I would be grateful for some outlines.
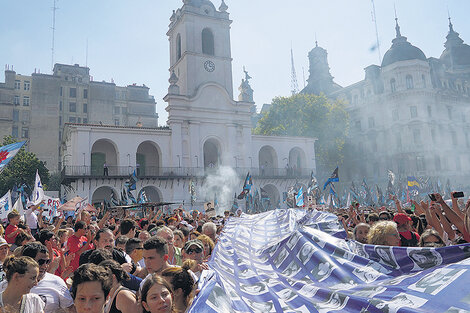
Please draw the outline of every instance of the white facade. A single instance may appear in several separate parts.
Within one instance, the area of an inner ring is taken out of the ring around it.
[[[252,174],[254,184],[267,190],[275,206],[282,198],[282,193],[297,182],[307,184],[311,171],[315,172],[314,143],[316,139],[295,137],[275,137],[252,135],[251,119],[254,109],[248,79],[242,83],[240,101],[233,100],[232,71],[230,45],[230,20],[223,4],[217,11],[210,1],[204,0],[188,1],[172,15],[168,33],[170,45],[170,89],[164,99],[167,103],[168,127],[154,128],[68,124],[64,136],[63,153],[65,166],[63,172],[64,182],[72,188],[66,188],[67,197],[78,195],[92,199],[94,204],[109,198],[112,189],[117,199],[124,183],[134,169],[138,169],[137,194],[143,187],[151,201],[180,202],[190,203],[189,185],[190,179],[203,189],[207,176],[216,172],[218,167],[227,166],[233,168],[241,182],[248,171]],[[234,190],[226,191],[233,200],[233,194],[241,192],[241,185]],[[203,194],[198,196],[199,204],[212,199]],[[287,168],[288,164],[295,169],[296,180]],[[104,175],[104,161],[109,175]]]

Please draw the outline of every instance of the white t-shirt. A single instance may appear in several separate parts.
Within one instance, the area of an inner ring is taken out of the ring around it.
[[[32,210],[34,209],[29,209],[25,211],[26,225],[31,229],[37,229],[38,225],[38,219],[36,213]]]
[[[56,275],[48,273],[45,273],[44,277],[40,280],[36,286],[31,289],[31,293],[39,296],[45,304],[44,313],[51,313],[55,312],[61,308],[65,309],[73,305],[73,300],[69,291],[63,279]],[[0,283],[0,292],[2,292],[6,289],[7,285],[7,281],[5,280]]]
[[[41,298],[37,295],[32,293],[27,293],[29,294],[24,295],[24,309],[21,313],[43,313],[44,311],[44,303]],[[3,307],[3,290],[0,294],[0,307]]]

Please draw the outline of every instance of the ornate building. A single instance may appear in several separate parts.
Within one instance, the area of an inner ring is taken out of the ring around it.
[[[470,47],[458,36],[449,18],[449,30],[444,50],[439,58],[427,57],[419,48],[412,45],[401,33],[397,19],[396,26],[396,35],[389,50],[385,53],[381,65],[372,65],[365,67],[365,79],[346,87],[337,86],[330,74],[325,50],[317,46],[310,52],[310,77],[304,93],[324,93],[330,98],[343,100],[346,104],[350,117],[351,126],[343,169],[344,181],[368,179],[377,182],[386,180],[388,168],[400,176],[410,175],[449,178],[462,183],[470,173]]]
[[[171,201],[190,203],[189,182],[195,182],[199,190],[206,188],[209,174],[219,175],[217,168],[224,166],[233,168],[240,182],[249,171],[252,175],[254,184],[268,192],[272,206],[277,206],[282,199],[282,193],[297,182],[307,184],[311,171],[315,171],[314,148],[315,138],[304,138],[276,137],[252,135],[251,118],[255,114],[252,90],[249,83],[250,77],[246,71],[239,90],[238,102],[233,99],[232,64],[230,42],[230,28],[231,22],[224,0],[217,11],[211,0],[184,0],[182,7],[172,13],[168,33],[170,48],[170,73],[168,93],[164,98],[168,115],[167,127],[159,128],[67,124],[62,153],[71,156],[63,170],[63,182],[72,187],[67,193],[67,197],[78,195],[89,198],[95,203],[101,202],[112,194],[118,197],[125,181],[135,168],[138,173],[137,193],[144,190],[151,201]],[[223,191],[232,202],[234,192],[240,192],[241,184],[234,189]],[[198,195],[198,206],[213,198],[207,194]],[[296,180],[286,168],[286,164],[296,165]],[[104,164],[106,164],[108,175],[104,176]]]

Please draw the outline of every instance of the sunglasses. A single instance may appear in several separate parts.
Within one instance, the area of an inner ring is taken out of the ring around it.
[[[187,250],[187,254],[200,253],[204,250],[202,249],[198,247],[199,248],[193,249],[189,249]]]
[[[41,259],[36,262],[40,265],[39,266],[45,265],[44,264],[48,265],[50,263],[50,259]]]
[[[389,220],[389,218],[387,217],[380,217],[379,220]]]

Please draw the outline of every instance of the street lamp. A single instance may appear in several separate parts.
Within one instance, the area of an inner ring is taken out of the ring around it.
[[[85,167],[85,153],[83,153],[83,164]]]
[[[196,167],[198,168],[198,156],[197,155],[193,156],[196,158],[196,164],[197,166]]]
[[[178,162],[179,166],[177,167],[181,167],[180,159],[180,155],[177,155],[178,159]]]
[[[251,156],[247,157],[250,159],[250,170],[253,166],[252,165],[252,157]]]
[[[234,156],[234,157],[236,164],[236,168],[238,168],[238,160],[237,156]]]

